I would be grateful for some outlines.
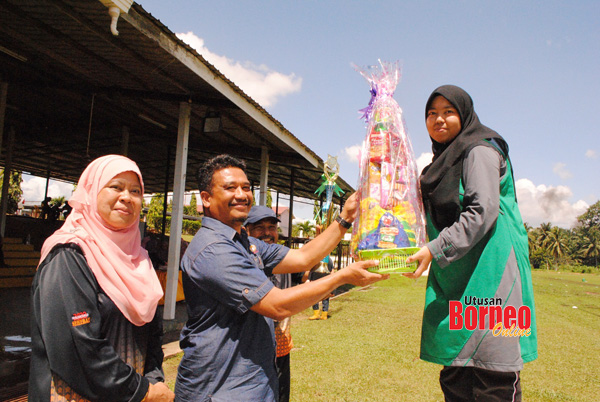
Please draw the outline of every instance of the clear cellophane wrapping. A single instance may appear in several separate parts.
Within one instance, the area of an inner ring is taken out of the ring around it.
[[[355,257],[360,257],[358,253],[364,250],[398,249],[420,247],[426,243],[426,226],[415,158],[402,115],[402,109],[392,97],[400,78],[400,70],[398,62],[380,62],[379,65],[358,70],[370,84],[372,97],[368,107],[363,110],[367,128],[366,135],[359,158],[359,174],[358,195],[360,205],[351,240],[351,249]]]

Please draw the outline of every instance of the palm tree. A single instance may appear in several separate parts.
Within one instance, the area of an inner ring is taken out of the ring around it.
[[[566,231],[558,227],[552,227],[547,236],[544,244],[554,257],[558,259],[567,255],[568,253],[568,249]]]
[[[65,202],[65,198],[64,196],[60,196],[51,199],[51,203],[57,205],[61,205]]]
[[[600,236],[598,231],[589,231],[591,232],[582,235],[580,239],[582,243],[579,252],[580,257],[590,260],[594,260],[594,265],[597,266],[598,257],[600,257]]]
[[[298,237],[301,233],[303,237],[311,237],[315,232],[315,227],[313,223],[307,220],[303,222],[295,224],[292,230],[292,235]]]
[[[531,253],[536,250],[537,246],[538,230],[533,228],[528,224],[524,223],[525,228],[527,233],[529,250],[530,257],[531,257]]]
[[[542,223],[538,229],[537,244],[537,246],[543,247],[545,246],[550,235],[550,231],[552,230],[552,225],[549,221],[548,223]]]
[[[62,214],[61,213],[61,206],[65,203],[66,199],[64,196],[60,196],[51,199],[51,210],[50,215],[53,217],[50,219],[56,220],[60,218]]]

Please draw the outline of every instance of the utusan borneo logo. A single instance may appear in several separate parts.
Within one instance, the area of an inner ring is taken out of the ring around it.
[[[468,330],[473,330],[477,329],[484,330],[488,329],[492,331],[493,336],[503,336],[514,337],[529,336],[531,332],[531,309],[527,306],[521,306],[518,309],[511,305],[503,306],[503,301],[500,297],[490,298],[481,298],[469,296],[465,296],[462,301],[450,301],[449,308],[449,316],[450,320],[449,327],[450,330],[460,330],[464,328]]]

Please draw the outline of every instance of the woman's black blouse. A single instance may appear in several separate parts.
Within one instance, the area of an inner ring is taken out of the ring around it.
[[[162,349],[162,321],[157,313],[153,321],[139,328],[131,323],[101,289],[89,267],[81,249],[76,244],[63,244],[55,247],[41,264],[34,278],[32,286],[32,354],[29,384],[29,397],[31,401],[68,400],[115,401],[141,401],[146,394],[150,382],[165,381],[162,369],[163,354]]]

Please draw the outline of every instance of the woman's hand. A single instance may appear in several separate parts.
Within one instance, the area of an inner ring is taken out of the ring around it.
[[[415,261],[418,261],[418,266],[416,270],[412,273],[403,273],[403,275],[409,278],[416,279],[420,277],[428,268],[433,258],[431,253],[427,246],[424,246],[417,252],[411,256],[406,259],[406,263],[409,264]]]
[[[170,402],[174,401],[175,395],[166,385],[164,382],[159,382],[155,384],[150,384],[147,397],[145,398],[144,402]]]

